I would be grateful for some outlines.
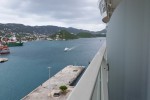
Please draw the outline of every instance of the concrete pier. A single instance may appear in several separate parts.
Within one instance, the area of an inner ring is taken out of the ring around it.
[[[85,67],[81,66],[76,66],[70,65],[66,67],[60,71],[55,75],[45,82],[40,86],[38,87],[26,96],[20,100],[66,100],[73,88],[73,86],[70,86],[82,72],[83,71]],[[65,94],[61,92],[59,88],[62,85],[66,85],[68,88]],[[58,96],[54,96],[55,93],[59,95]]]
[[[0,63],[2,63],[8,61],[8,58],[0,58]]]

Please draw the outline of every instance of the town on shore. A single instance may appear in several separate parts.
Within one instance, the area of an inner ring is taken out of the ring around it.
[[[9,54],[10,52],[9,47],[22,46],[26,42],[38,40],[46,40],[50,41],[55,40],[68,40],[82,38],[88,38],[101,37],[105,37],[106,35],[106,31],[105,29],[101,31],[96,32],[73,28],[69,28],[54,26],[26,26],[22,24],[12,24],[14,23],[2,24],[0,22],[0,55],[5,54]]]

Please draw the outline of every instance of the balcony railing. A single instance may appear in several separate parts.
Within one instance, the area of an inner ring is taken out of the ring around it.
[[[106,61],[106,42],[104,41],[100,49],[91,62],[86,70],[78,83],[70,95],[67,100],[108,100],[108,85],[107,87],[108,79],[108,69]]]

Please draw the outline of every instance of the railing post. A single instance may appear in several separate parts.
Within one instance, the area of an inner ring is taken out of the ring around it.
[[[107,63],[105,59],[106,58],[103,58],[101,66],[101,100],[108,100],[109,99],[108,96],[108,68]]]
[[[93,93],[91,99],[92,100],[101,100],[101,70],[99,70],[96,83],[95,84],[95,88],[94,86]]]

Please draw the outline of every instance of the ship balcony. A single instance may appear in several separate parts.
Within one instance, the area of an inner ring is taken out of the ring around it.
[[[106,60],[106,41],[104,41],[100,49],[95,56],[89,65],[81,78],[76,86],[72,92],[69,96],[67,100],[108,100],[108,68]]]
[[[102,17],[104,14],[104,18],[103,16],[102,20],[104,23],[108,23],[112,15],[112,14],[117,6],[120,2],[122,0],[99,0],[99,7]],[[107,13],[105,16],[105,11]]]

